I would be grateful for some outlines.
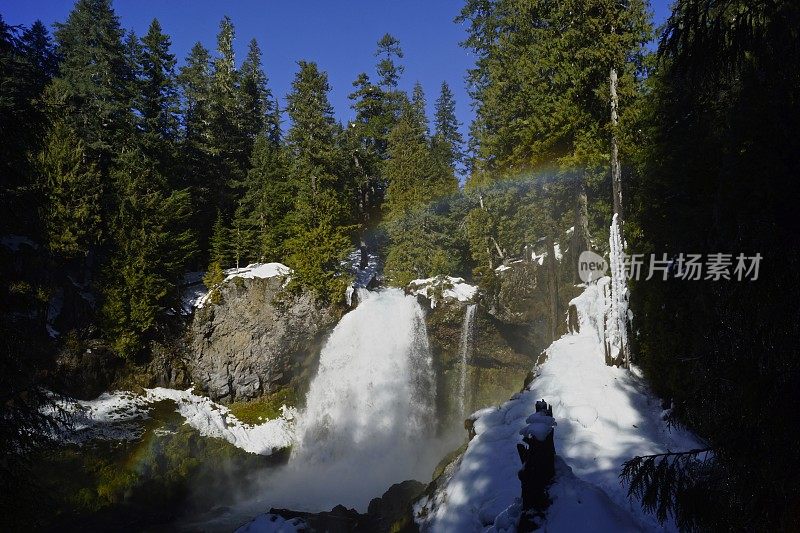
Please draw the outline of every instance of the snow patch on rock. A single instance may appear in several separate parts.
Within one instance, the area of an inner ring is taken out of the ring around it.
[[[153,403],[169,400],[175,403],[177,412],[184,417],[186,423],[195,429],[203,436],[224,439],[240,449],[254,454],[269,455],[276,451],[289,446],[294,442],[294,420],[296,413],[294,409],[283,406],[281,416],[258,425],[249,425],[238,420],[227,407],[217,404],[208,398],[194,394],[191,389],[179,390],[158,387],[146,390],[142,395],[127,391],[104,393],[96,399],[88,401],[65,399],[59,401],[60,406],[70,414],[73,426],[62,438],[65,442],[82,443],[92,439],[111,440],[133,440],[141,437],[143,430],[139,421],[149,419],[149,412]]]
[[[443,276],[438,276],[424,279],[419,279],[411,281],[408,286],[407,292],[415,296],[421,295],[430,300],[432,308],[436,306],[438,300],[456,300],[460,302],[468,302],[473,300],[479,291],[477,286],[466,283],[464,279],[459,277]]]
[[[228,269],[224,271],[225,276],[223,283],[228,282],[236,278],[250,279],[257,278],[265,279],[275,277],[284,277],[287,284],[290,280],[294,270],[281,263],[273,262],[269,263],[253,263],[241,268]],[[190,314],[194,309],[203,307],[208,297],[209,291],[202,281],[205,272],[191,272],[184,275],[184,289],[182,297],[182,309],[184,314]]]

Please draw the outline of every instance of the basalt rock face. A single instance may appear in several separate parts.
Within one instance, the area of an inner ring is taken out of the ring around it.
[[[460,427],[465,417],[476,410],[503,402],[519,389],[527,375],[540,361],[544,349],[552,342],[549,324],[550,316],[546,269],[534,262],[513,263],[482,284],[472,332],[472,346],[467,358],[465,386],[462,390],[462,351],[464,324],[467,303],[454,300],[440,302],[428,312],[426,318],[429,340],[437,372],[439,410],[447,424]],[[578,293],[571,284],[559,282],[559,308],[564,308],[563,332],[566,332],[566,314],[568,301]]]
[[[210,303],[197,310],[190,326],[188,335],[189,373],[196,387],[216,401],[226,402],[251,399],[271,392],[290,384],[297,388],[305,388],[314,371],[322,342],[341,316],[338,307],[323,304],[307,292],[293,293],[284,290],[284,277],[246,279],[235,278],[221,286],[221,301],[215,305]]]

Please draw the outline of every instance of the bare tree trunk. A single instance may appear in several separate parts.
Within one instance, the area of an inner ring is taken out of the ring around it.
[[[611,140],[611,167],[613,199],[613,207],[614,211],[618,216],[618,222],[622,231],[623,219],[623,209],[621,179],[621,169],[619,159],[619,153],[617,135],[616,130],[618,126],[618,100],[617,89],[618,81],[616,68],[612,67],[610,71],[610,95],[612,135]]]
[[[549,233],[546,237],[548,281],[549,304],[550,310],[550,322],[551,342],[556,340],[558,335],[559,316],[558,307],[559,309],[558,288],[558,275],[554,244],[552,237]]]
[[[617,90],[618,79],[616,70],[613,66],[610,71],[610,96],[612,133],[611,144],[611,163],[613,202],[614,212],[616,216],[616,224],[612,224],[612,232],[616,231],[619,248],[617,253],[621,254],[618,260],[622,260],[625,245],[624,236],[622,189],[621,182],[621,169],[620,165],[617,135],[618,119],[618,108],[619,104]],[[627,315],[622,317],[618,319],[620,331],[621,355],[625,368],[630,368],[630,349],[627,342]],[[612,281],[614,277],[622,278],[612,282],[612,299],[620,300],[620,294],[614,294],[615,291],[623,294],[627,281],[622,274],[612,272]],[[624,306],[620,313],[627,314],[627,306]],[[616,235],[611,235],[612,241]],[[612,249],[611,254],[616,252]]]
[[[579,179],[576,190],[575,217],[572,237],[572,241],[570,245],[574,274],[574,282],[579,283],[582,281],[579,276],[578,261],[580,254],[584,251],[590,250],[590,237],[588,227],[588,204],[585,183],[585,176],[582,174]]]

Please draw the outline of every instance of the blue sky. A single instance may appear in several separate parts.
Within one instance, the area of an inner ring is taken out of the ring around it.
[[[262,0],[115,0],[114,6],[124,28],[143,34],[153,18],[158,18],[167,34],[172,37],[173,49],[180,63],[197,40],[213,51],[219,22],[226,13],[235,24],[237,61],[244,59],[248,41],[255,37],[262,48],[264,68],[270,80],[270,88],[283,101],[296,71],[296,62],[301,59],[315,61],[328,73],[332,91],[330,97],[338,119],[344,122],[353,117],[347,95],[352,91],[352,81],[364,70],[374,79],[375,43],[387,31],[400,40],[405,56],[403,63],[406,69],[400,85],[409,90],[415,81],[421,81],[426,93],[430,115],[442,81],[447,81],[453,89],[457,103],[457,113],[465,132],[472,115],[463,77],[473,61],[472,56],[457,44],[464,38],[465,28],[452,22],[463,4],[461,0],[304,0],[284,1]],[[9,25],[28,24],[39,18],[49,27],[55,22],[66,20],[74,0],[0,0],[0,13]],[[669,14],[668,0],[652,0],[656,23],[662,23]]]

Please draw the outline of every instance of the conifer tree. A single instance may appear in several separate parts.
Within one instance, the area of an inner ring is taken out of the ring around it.
[[[350,214],[347,203],[347,190],[349,185],[341,175],[341,154],[337,141],[337,129],[333,116],[333,110],[328,98],[329,87],[326,73],[320,72],[315,63],[299,61],[300,69],[292,83],[292,92],[287,96],[288,112],[293,125],[287,134],[288,151],[293,159],[291,174],[297,196],[291,218],[291,237],[286,243],[289,265],[295,269],[297,282],[305,285],[325,298],[340,298],[347,282],[341,274],[341,264],[349,248]]]
[[[142,39],[141,44],[140,65],[141,79],[136,97],[136,106],[139,112],[139,121],[143,148],[150,159],[156,162],[160,173],[170,176],[175,169],[173,161],[178,135],[178,92],[175,71],[175,57],[170,51],[170,38],[164,34],[158,21],[154,19],[151,23],[147,33]]]
[[[378,75],[380,79],[380,84],[387,93],[395,89],[404,70],[403,66],[396,63],[396,59],[403,59],[403,54],[399,40],[390,34],[386,33],[378,42],[378,48],[374,55],[380,59],[377,68]]]
[[[239,230],[247,232],[250,236],[244,245],[242,254],[249,261],[278,261],[282,259],[284,242],[288,233],[288,225],[287,216],[292,208],[295,196],[292,184],[289,180],[289,174],[283,147],[276,143],[265,133],[257,137],[251,159],[251,165],[235,215],[234,224]]]
[[[193,225],[197,230],[200,250],[205,253],[208,249],[212,226],[214,222],[217,210],[214,191],[215,184],[213,158],[215,153],[212,142],[211,123],[211,54],[199,43],[195,43],[178,75],[178,81],[184,106],[182,112],[184,125],[181,146],[182,186],[189,188],[194,208]]]
[[[213,226],[210,243],[210,261],[218,263],[224,266],[230,265],[230,234],[228,226],[225,222],[222,212],[218,210],[216,218]]]
[[[102,274],[103,301],[101,311],[104,332],[119,353],[128,357],[135,356],[146,347],[146,341],[154,337],[160,320],[166,311],[180,309],[180,281],[195,251],[195,238],[189,227],[191,208],[188,191],[170,191],[166,179],[157,172],[154,164],[138,146],[132,145],[120,155],[116,162],[113,178],[116,210],[113,214],[114,241],[116,245],[107,267]]]
[[[21,33],[6,24],[0,16],[0,173],[3,177],[0,187],[0,209],[5,215],[1,224],[5,234],[23,232],[34,236],[39,224],[35,216],[41,200],[31,163],[46,134],[47,123],[45,111],[40,102],[44,89],[56,71],[56,60],[52,42],[43,24],[39,20]]]
[[[430,133],[429,123],[426,111],[426,100],[423,87],[420,82],[415,82],[412,90],[412,94],[410,102],[411,110],[413,114],[413,119],[419,126],[423,135],[427,137]]]
[[[98,244],[106,231],[102,225],[101,200],[107,190],[95,163],[87,157],[84,143],[65,121],[57,121],[51,128],[37,157],[37,167],[45,194],[42,216],[46,230],[48,247],[54,253],[67,260],[85,258],[93,247]]]
[[[379,218],[379,211],[385,194],[386,184],[382,174],[382,163],[386,155],[387,135],[394,118],[385,112],[386,108],[385,94],[380,88],[372,83],[366,73],[361,73],[353,83],[355,90],[349,96],[356,115],[354,120],[346,131],[346,150],[349,155],[348,161],[357,193],[356,201],[361,223],[366,225]]]
[[[268,81],[261,64],[261,50],[256,40],[252,39],[249,44],[247,55],[242,65],[240,75],[241,81],[239,89],[242,118],[242,132],[248,141],[246,152],[249,154],[257,136],[266,130],[273,128],[277,125],[269,123],[274,118],[276,104],[273,100],[271,92],[267,85]],[[275,135],[270,130],[269,135]]]
[[[434,122],[435,128],[433,142],[436,150],[441,153],[447,166],[454,169],[464,163],[463,138],[459,130],[460,125],[456,117],[455,100],[452,92],[447,82],[442,82],[440,94],[436,101]]]
[[[224,17],[220,23],[220,28],[217,38],[217,56],[213,61],[213,69],[209,110],[213,174],[212,189],[214,207],[221,210],[226,217],[233,213],[234,192],[245,175],[249,154],[247,150],[247,142],[239,120],[241,116],[239,102],[240,72],[236,69],[233,44],[235,36],[234,27],[229,17]]]
[[[84,143],[87,155],[95,163],[103,178],[107,179],[112,158],[131,135],[132,125],[130,93],[133,75],[123,42],[124,35],[117,16],[112,9],[110,0],[78,0],[65,23],[56,24],[57,51],[61,59],[60,70],[47,92],[47,100],[52,116],[65,120],[80,140]]]

